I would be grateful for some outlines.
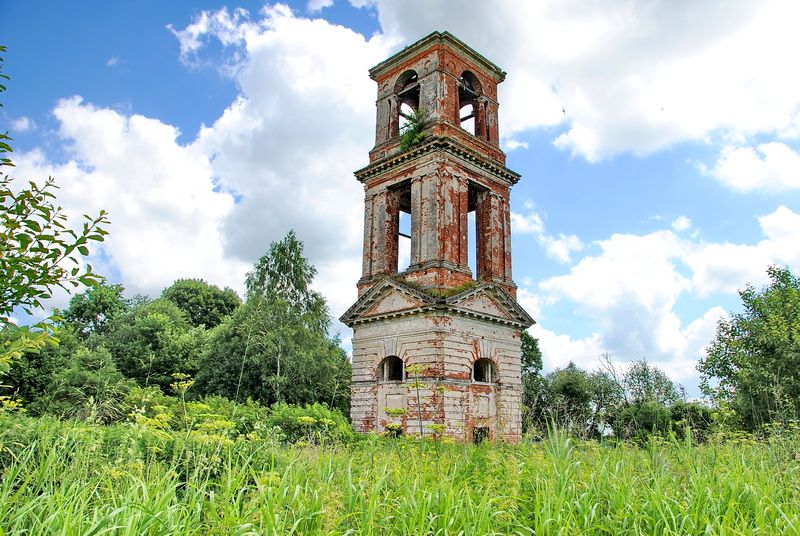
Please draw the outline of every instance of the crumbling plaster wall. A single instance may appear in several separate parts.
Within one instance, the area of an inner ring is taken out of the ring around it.
[[[387,173],[377,175],[365,183],[365,214],[364,253],[359,295],[365,294],[376,276],[396,273],[398,258],[398,203],[394,189],[403,183],[410,182],[411,196],[411,264],[408,269],[407,280],[426,286],[442,288],[462,285],[476,277],[501,284],[510,295],[515,296],[517,291],[512,279],[511,260],[510,188],[507,183],[493,178],[477,165],[443,151],[432,151]],[[476,208],[477,250],[477,274],[471,273],[468,264],[468,250],[475,246],[468,243],[468,197],[470,189],[478,189],[482,192]]]
[[[469,441],[474,427],[489,427],[491,438],[518,441],[521,431],[519,427],[521,402],[520,330],[500,323],[467,317],[425,313],[359,323],[354,327],[353,350],[353,395],[351,403],[351,417],[357,430],[382,432],[390,422],[402,423],[405,433],[419,434],[418,406],[413,379],[408,377],[404,382],[377,382],[378,365],[387,356],[396,355],[403,360],[404,366],[421,365],[420,390],[422,424],[425,435],[432,434],[429,425],[444,425],[447,436]],[[493,362],[499,375],[495,383],[483,383],[472,381],[472,365],[480,358],[488,358]],[[405,407],[408,413],[400,418],[386,415],[385,407]]]

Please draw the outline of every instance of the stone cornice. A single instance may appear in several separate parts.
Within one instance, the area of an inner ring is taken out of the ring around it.
[[[375,176],[392,170],[429,153],[437,151],[445,152],[475,165],[485,171],[511,185],[517,184],[521,175],[450,138],[436,136],[418,146],[398,154],[383,158],[355,172],[356,178],[363,183]]]
[[[506,72],[460,40],[448,32],[434,31],[416,42],[404,48],[389,58],[381,62],[369,70],[369,75],[373,80],[386,70],[392,68],[397,64],[413,56],[433,44],[446,44],[463,53],[469,58],[486,69],[491,73],[500,81],[505,80]]]
[[[417,315],[434,312],[478,319],[525,329],[535,322],[515,300],[501,289],[493,284],[479,285],[448,298],[432,296],[413,288],[402,282],[388,276],[384,276],[383,280],[377,284],[364,295],[339,318],[341,322],[349,326],[405,316]],[[360,315],[385,295],[389,287],[393,288],[416,299],[421,305],[389,312],[382,314],[366,316]],[[505,318],[462,307],[457,304],[465,299],[481,292],[488,292],[494,295],[515,318]]]

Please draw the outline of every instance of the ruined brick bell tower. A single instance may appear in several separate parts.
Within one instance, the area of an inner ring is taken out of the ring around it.
[[[509,195],[520,175],[505,167],[505,156],[499,147],[497,85],[504,80],[505,72],[447,32],[434,32],[372,68],[368,74],[378,83],[376,142],[368,166],[354,173],[365,189],[365,216],[363,274],[358,283],[359,299],[340,319],[354,329],[351,417],[356,430],[381,432],[388,429],[407,434],[443,434],[465,442],[487,438],[518,441],[521,431],[521,331],[534,322],[516,301],[516,286],[512,280]],[[400,136],[404,123],[414,117],[424,117],[425,137],[414,146],[401,148]],[[401,240],[410,239],[410,266],[401,268]],[[475,275],[468,266],[474,257]],[[409,233],[401,227],[410,220]]]

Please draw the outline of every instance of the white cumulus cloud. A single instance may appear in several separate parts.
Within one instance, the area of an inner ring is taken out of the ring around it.
[[[800,18],[800,4],[794,0],[714,0],[700,3],[602,0],[588,3],[578,0],[550,0],[534,2],[464,0],[456,10],[447,0],[410,0],[402,3],[385,0],[369,1],[376,9],[385,35],[409,43],[434,30],[447,29],[508,71],[509,75],[500,92],[502,134],[510,139],[522,131],[544,126],[557,126],[562,132],[555,137],[555,145],[593,162],[622,153],[648,154],[684,141],[705,141],[717,135],[740,139],[756,134],[790,135],[797,129],[800,100],[800,71],[788,67],[795,63],[794,51],[800,49],[800,33],[795,29]]]
[[[542,217],[536,211],[533,203],[529,201],[523,204],[528,213],[511,212],[512,233],[535,235],[537,241],[544,250],[547,256],[560,263],[565,264],[571,262],[572,253],[581,251],[584,246],[581,240],[575,235],[566,235],[560,232],[557,237],[546,233]]]
[[[741,147],[727,146],[723,148],[717,161],[710,173],[721,183],[737,191],[744,192],[759,190],[771,192],[778,192],[800,188],[800,154],[784,143],[776,142],[769,142],[753,147]]]
[[[110,234],[103,248],[108,260],[119,272],[128,290],[153,295],[179,277],[203,277],[218,284],[239,288],[246,265],[226,256],[220,225],[234,208],[234,200],[229,194],[216,190],[210,158],[193,146],[183,146],[177,143],[178,130],[160,121],[138,115],[125,116],[115,111],[86,104],[78,97],[60,100],[53,112],[60,124],[59,133],[71,157],[66,163],[54,165],[39,151],[20,154],[15,160],[19,176],[42,177],[53,175],[61,187],[59,202],[77,223],[82,213],[95,214],[102,209],[109,211],[111,221]]]
[[[782,205],[771,212],[757,218],[764,238],[754,244],[723,242],[705,242],[695,237],[681,238],[669,229],[642,235],[618,234],[597,242],[601,252],[581,258],[566,274],[547,278],[534,287],[524,287],[526,300],[538,305],[546,320],[550,308],[562,302],[570,304],[576,313],[575,322],[585,321],[592,328],[591,335],[578,339],[547,329],[547,320],[531,329],[540,341],[550,367],[563,366],[571,360],[588,369],[597,365],[600,355],[607,352],[619,363],[644,357],[659,365],[674,379],[692,384],[697,361],[713,338],[718,320],[727,314],[721,307],[713,306],[698,317],[683,322],[677,311],[679,299],[689,296],[706,296],[720,292],[733,294],[748,283],[758,286],[767,282],[766,267],[775,264],[788,266],[794,270],[800,269],[800,214]]]
[[[686,216],[682,215],[673,220],[671,225],[673,230],[678,231],[684,231],[690,229],[692,224],[691,219]]]
[[[25,116],[23,116],[18,118],[12,119],[10,123],[12,132],[22,133],[27,132],[34,129],[36,126],[33,120]]]

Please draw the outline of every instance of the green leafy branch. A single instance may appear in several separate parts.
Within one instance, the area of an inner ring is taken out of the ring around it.
[[[49,299],[56,286],[68,290],[80,285],[95,286],[103,279],[88,265],[84,269],[80,259],[89,255],[89,242],[102,242],[108,233],[104,228],[109,222],[106,212],[101,210],[96,217],[86,216],[79,233],[66,226],[67,218],[60,207],[55,205],[55,181],[50,177],[41,185],[31,181],[26,189],[15,186],[10,175],[0,175],[0,327],[5,333],[5,339],[0,347],[0,376],[8,371],[10,362],[24,353],[38,350],[49,342],[59,342],[51,333],[49,324],[45,321],[32,326],[16,327],[10,317],[17,306],[30,315],[34,309],[42,309],[44,300]],[[6,133],[0,134],[0,166],[13,166],[11,160],[3,155],[14,152],[9,142],[13,139]],[[8,76],[0,72],[0,81],[7,80]],[[6,90],[6,86],[0,82],[0,93]],[[0,54],[7,49],[0,44]],[[0,56],[0,70],[4,60]],[[59,319],[53,315],[48,320]]]
[[[409,121],[401,127],[399,139],[400,147],[401,151],[406,151],[421,144],[425,140],[427,136],[425,129],[430,121],[430,115],[425,108],[419,107],[410,114],[402,114]]]
[[[3,282],[0,292],[0,321],[5,322],[15,307],[19,306],[28,314],[43,307],[42,302],[52,296],[53,289],[57,287],[69,290],[68,286],[75,287],[81,285],[96,286],[102,279],[89,264],[84,271],[81,265],[81,257],[89,256],[89,242],[103,242],[108,232],[102,227],[110,222],[104,210],[94,217],[84,215],[85,220],[79,233],[66,227],[67,217],[59,206],[54,205],[54,190],[58,188],[51,177],[41,186],[31,181],[28,188],[17,192],[12,189],[12,179],[6,175],[0,178],[0,278]]]

